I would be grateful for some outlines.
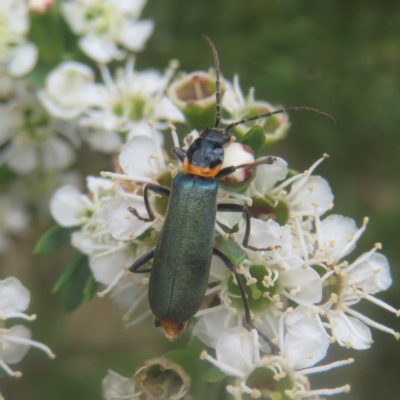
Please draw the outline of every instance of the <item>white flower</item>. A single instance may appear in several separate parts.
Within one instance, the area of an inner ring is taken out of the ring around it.
[[[48,172],[64,169],[72,164],[75,159],[75,154],[69,142],[56,133],[60,133],[70,141],[77,141],[70,129],[66,129],[62,123],[56,120],[49,118],[38,102],[35,92],[29,87],[25,86],[22,82],[18,82],[17,89],[14,97],[4,104],[0,104],[0,115],[2,119],[2,124],[0,128],[0,144],[7,143],[0,153],[0,164],[5,164],[12,170],[20,174],[27,174],[36,169],[42,169]]]
[[[131,222],[127,220],[126,216],[131,217],[127,207],[135,207],[144,213],[145,209],[142,196],[127,193],[109,180],[100,178],[88,177],[87,184],[89,191],[89,195],[83,195],[74,187],[67,184],[56,191],[51,200],[51,212],[53,217],[60,225],[65,227],[76,226],[81,228],[72,234],[72,245],[85,254],[89,256],[89,265],[96,281],[108,286],[102,293],[103,295],[113,290],[119,291],[128,282],[129,286],[137,281],[133,279],[126,281],[125,276],[127,269],[139,255],[146,253],[147,248],[139,245],[135,247],[130,246],[138,236],[155,223],[147,223],[133,217]],[[141,295],[142,288],[136,295]]]
[[[252,198],[266,200],[274,209],[280,204],[286,208],[287,218],[294,218],[300,216],[310,216],[321,215],[333,208],[333,195],[327,181],[321,177],[312,175],[311,174],[322,161],[329,156],[325,155],[312,165],[309,170],[304,171],[304,173],[297,174],[276,185],[280,181],[287,175],[287,165],[285,161],[278,158],[276,163],[269,165],[265,165],[258,167],[254,184],[249,189],[249,194]],[[287,222],[284,219],[283,223]]]
[[[31,346],[39,349],[45,352],[53,359],[55,356],[48,347],[38,342],[31,340],[31,331],[22,325],[16,325],[7,330],[1,322],[0,325],[0,366],[9,376],[20,377],[22,374],[18,371],[13,371],[8,364],[14,364],[19,362],[25,355]],[[0,282],[0,320],[5,320],[13,318],[21,318],[30,321],[37,319],[35,315],[29,316],[23,313],[28,307],[30,300],[30,293],[16,278],[10,277]]]
[[[29,30],[29,20],[27,4],[24,0],[5,0],[0,3],[0,25],[1,29],[0,38],[0,69],[4,69],[6,72],[15,77],[20,77],[30,72],[36,64],[38,52],[37,48],[34,44],[27,42],[26,37]]]
[[[7,195],[2,195],[4,196],[0,196],[0,253],[7,251],[12,245],[12,241],[10,240],[10,236],[23,234],[27,228],[29,217],[26,212],[20,201],[16,202],[12,197]]]
[[[398,340],[400,336],[399,333],[370,319],[351,307],[363,299],[367,300],[399,316],[400,312],[391,306],[373,296],[381,290],[386,290],[392,283],[389,266],[386,257],[375,252],[382,247],[378,242],[371,251],[363,254],[351,263],[343,259],[355,249],[357,242],[366,228],[368,218],[364,219],[362,227],[357,229],[355,222],[349,218],[338,215],[332,215],[321,221],[317,215],[315,222],[315,235],[302,231],[305,238],[314,248],[305,261],[305,263],[323,272],[321,279],[324,285],[324,294],[323,303],[318,306],[322,311],[315,315],[318,320],[322,315],[330,322],[324,326],[331,330],[332,336],[331,340],[336,340],[340,345],[357,349],[369,348],[372,342],[369,326],[376,328],[391,334]]]
[[[253,398],[280,398],[284,396],[293,399],[302,399],[320,395],[331,395],[349,391],[350,387],[346,385],[335,389],[327,389],[311,390],[307,375],[328,370],[352,363],[352,359],[336,362],[329,365],[304,369],[304,366],[312,365],[323,357],[329,343],[319,344],[318,340],[310,345],[308,333],[315,339],[315,333],[307,323],[300,320],[290,326],[284,341],[286,348],[283,356],[261,356],[259,347],[257,331],[248,332],[240,327],[227,330],[220,335],[216,343],[216,358],[211,357],[206,351],[202,351],[201,358],[207,360],[226,374],[236,377],[235,384],[227,386],[227,391],[238,400],[243,399],[242,395],[249,395]],[[296,365],[299,359],[308,360],[303,364]],[[302,348],[307,341],[308,347]],[[308,348],[312,352],[307,354]],[[316,355],[315,359],[312,354]]]
[[[62,63],[46,77],[45,86],[44,90],[38,91],[38,97],[48,112],[54,117],[68,120],[76,118],[82,114],[88,106],[99,102],[98,97],[102,95],[102,88],[94,84],[94,72],[87,66],[77,62],[68,61]]]
[[[50,211],[52,216],[59,225],[66,227],[68,227],[80,225],[85,215],[87,204],[78,189],[71,185],[65,185],[56,191],[52,197],[50,203]]]
[[[134,136],[139,135],[158,136],[161,141],[163,136],[157,131],[167,127],[169,122],[183,122],[184,118],[182,114],[163,93],[175,68],[174,63],[163,75],[154,70],[138,72],[134,71],[134,59],[129,57],[125,70],[119,70],[114,81],[107,67],[101,67],[102,76],[106,86],[99,86],[98,90],[101,94],[95,106],[87,109],[84,116],[80,120],[79,124],[84,129],[83,134],[85,138],[94,149],[106,152],[116,152],[122,144],[122,138],[130,139]]]
[[[34,320],[36,316],[29,316],[21,313],[27,309],[30,302],[30,293],[20,282],[20,281],[13,277],[10,277],[0,282],[0,320],[5,320],[9,318],[21,318],[29,320]]]
[[[153,22],[149,20],[138,21],[142,9],[145,4],[145,0],[134,0],[130,1],[112,0],[104,0],[100,1],[92,0],[73,0],[62,3],[62,10],[65,17],[72,30],[76,35],[81,36],[79,40],[79,44],[82,50],[91,58],[100,63],[107,63],[115,59],[119,60],[125,58],[126,52],[118,47],[121,45],[132,51],[141,51],[153,30]]]
[[[230,115],[230,119],[223,119],[222,121],[227,124],[268,112],[278,109],[269,103],[264,101],[256,101],[254,97],[254,88],[251,88],[247,97],[245,98],[239,84],[239,77],[235,74],[233,85],[228,81],[225,81],[227,89],[222,100],[222,108],[228,111]],[[264,129],[267,142],[274,142],[284,138],[290,126],[288,119],[287,114],[283,113],[278,115],[271,116],[267,118],[263,118],[236,126],[235,129],[243,135],[255,124],[260,125]]]

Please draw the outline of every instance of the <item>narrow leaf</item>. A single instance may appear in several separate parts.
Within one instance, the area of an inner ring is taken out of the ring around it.
[[[84,298],[86,301],[90,301],[94,296],[96,294],[99,283],[96,281],[92,273],[91,273],[86,283],[86,285],[84,289]]]
[[[184,350],[180,349],[172,350],[164,354],[164,357],[171,362],[180,365],[190,377],[194,383],[200,375],[199,370],[201,367],[201,363],[193,362],[193,360],[198,360],[201,352],[204,348],[204,344],[197,339],[194,339]]]
[[[73,276],[68,285],[64,288],[63,295],[63,306],[65,310],[69,312],[75,310],[80,304],[84,298],[84,290],[91,273],[89,265],[85,263],[81,266]]]
[[[35,247],[34,252],[36,254],[47,254],[51,253],[55,251],[59,248],[65,243],[69,241],[72,233],[76,229],[75,227],[71,228],[67,228],[59,226],[60,225],[55,225],[42,235]]]
[[[53,289],[53,292],[56,292],[62,289],[67,285],[68,285],[72,278],[83,265],[88,264],[87,256],[79,252],[78,252],[68,264],[60,277],[57,281]]]

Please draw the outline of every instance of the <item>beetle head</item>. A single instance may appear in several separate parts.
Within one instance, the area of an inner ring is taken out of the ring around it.
[[[220,171],[224,158],[224,151],[222,146],[219,142],[213,141],[200,137],[193,142],[187,151],[183,164],[183,167],[187,173],[194,175],[205,177],[213,177]]]

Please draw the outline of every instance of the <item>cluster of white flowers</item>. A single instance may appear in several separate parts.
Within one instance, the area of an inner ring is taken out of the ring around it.
[[[153,30],[153,22],[150,20],[138,20],[145,4],[147,0],[105,0],[101,1],[91,0],[72,0],[63,2],[62,7],[63,13],[72,31],[79,36],[79,45],[85,54],[97,62],[102,63],[108,63],[114,59],[119,60],[124,59],[127,52],[119,47],[122,46],[131,51],[137,52],[143,50],[145,44]]]
[[[0,164],[18,175],[55,176],[61,181],[62,173],[75,162],[75,150],[84,140],[92,150],[118,155],[113,172],[103,172],[101,177],[87,177],[87,194],[82,194],[72,183],[59,188],[51,199],[50,212],[60,227],[77,228],[72,235],[72,245],[87,256],[95,280],[105,286],[100,295],[110,294],[126,312],[124,318],[131,327],[151,314],[150,310],[135,315],[147,295],[149,274],[130,274],[128,267],[155,246],[162,227],[168,201],[154,194],[149,200],[157,215],[154,221],[141,220],[128,211],[131,207],[145,217],[144,188],[148,182],[168,187],[182,168],[176,161],[169,159],[164,132],[171,130],[174,146],[187,150],[204,126],[215,126],[216,71],[175,75],[179,63],[173,59],[163,73],[155,70],[135,71],[135,53],[142,50],[153,30],[153,21],[139,19],[146,0],[69,0],[62,2],[61,12],[77,39],[81,50],[98,64],[103,83],[96,82],[95,73],[88,65],[75,61],[60,62],[47,76],[40,90],[20,78],[31,72],[37,63],[38,49],[27,37],[30,26],[29,12],[45,13],[54,5],[54,0],[2,0],[0,7]],[[218,213],[216,227],[218,245],[230,256],[230,250],[236,254],[237,271],[246,293],[255,330],[245,330],[245,312],[236,278],[217,258],[213,258],[206,297],[193,332],[204,344],[215,349],[215,357],[203,352],[201,356],[235,379],[226,389],[237,399],[247,398],[300,399],[346,392],[350,387],[312,390],[307,378],[309,374],[348,364],[351,360],[315,367],[325,356],[331,343],[364,350],[372,345],[371,327],[384,331],[399,339],[399,333],[372,320],[354,308],[361,300],[368,301],[399,316],[399,311],[375,296],[391,284],[389,265],[378,242],[370,251],[356,257],[351,255],[368,222],[366,217],[359,229],[352,219],[335,214],[325,215],[333,206],[333,195],[327,180],[313,174],[325,155],[302,173],[294,173],[283,158],[275,157],[273,163],[259,165],[256,170],[243,168],[222,180],[218,192],[218,203],[246,204],[251,215],[250,248],[243,245],[247,220],[239,213]],[[236,140],[226,147],[223,167],[250,163],[272,143],[285,137],[290,125],[285,113],[231,127]],[[270,103],[255,99],[254,88],[245,97],[236,75],[232,82],[221,78],[221,123],[228,125],[235,121],[276,110]],[[8,329],[0,325],[0,365],[9,375],[20,376],[7,365],[20,361],[30,346],[39,347],[52,356],[48,347],[30,340],[30,331],[20,325]],[[34,319],[24,314],[29,302],[29,292],[13,277],[0,282],[0,319],[21,318]],[[28,218],[23,209],[3,195],[0,199],[0,253],[9,247],[9,235],[24,231]],[[143,389],[113,374],[110,385],[125,386],[119,392],[133,397]],[[261,148],[255,150],[247,134],[256,123],[261,126]],[[181,144],[173,123],[186,123],[191,130]],[[268,336],[281,352],[275,356],[259,332]],[[186,385],[173,394],[178,399],[186,395]]]
[[[248,332],[244,327],[244,309],[237,284],[231,272],[216,258],[212,261],[207,298],[217,297],[219,305],[199,310],[194,335],[217,352],[214,358],[204,352],[203,357],[227,374],[235,377],[235,385],[226,389],[237,399],[242,399],[242,395],[250,394],[255,398],[271,396],[276,391],[290,399],[301,399],[349,391],[349,385],[334,389],[312,390],[306,375],[347,364],[353,360],[342,361],[319,367],[312,367],[324,358],[331,343],[337,342],[341,346],[365,349],[372,345],[370,326],[389,333],[399,339],[397,332],[370,319],[353,308],[362,298],[398,315],[399,311],[375,297],[376,293],[389,287],[392,283],[387,258],[378,252],[382,245],[376,243],[372,250],[352,260],[347,258],[355,248],[369,220],[365,218],[360,229],[352,219],[333,214],[323,219],[323,214],[333,209],[333,195],[327,181],[313,172],[329,156],[325,155],[305,171],[294,174],[283,159],[276,157],[275,163],[259,165],[254,175],[243,169],[223,180],[218,192],[218,202],[248,205],[251,216],[250,246],[269,250],[256,251],[242,245],[245,229],[245,219],[240,213],[217,213],[216,230],[226,244],[236,246],[244,254],[237,268],[245,288],[254,324],[281,349],[280,355],[272,355],[269,345],[259,338],[257,331]],[[128,319],[147,295],[148,274],[130,274],[127,269],[134,261],[154,247],[164,219],[167,203],[156,195],[150,199],[158,218],[151,222],[139,220],[127,210],[134,207],[140,215],[146,215],[143,193],[145,183],[156,183],[168,186],[181,167],[168,159],[154,124],[150,124],[150,137],[147,132],[132,137],[122,146],[115,172],[102,172],[102,178],[88,178],[89,195],[82,195],[70,185],[60,188],[52,198],[51,211],[54,218],[61,226],[81,226],[72,236],[72,244],[90,257],[90,266],[97,281],[107,285],[102,294],[110,293],[125,310]],[[226,146],[224,166],[253,162],[254,157],[247,147],[237,142]],[[174,126],[170,125],[175,146],[186,149],[198,136],[197,130],[187,136],[181,147]],[[149,310],[132,320],[128,325],[136,324],[150,314]],[[239,99],[243,99],[236,78],[235,89]],[[234,187],[246,188],[238,193]]]
[[[27,41],[27,36],[30,25],[28,3],[24,0],[3,0],[0,4],[0,74],[6,73],[14,77],[20,77],[31,71],[34,67],[37,61],[38,51],[36,45]]]
[[[23,312],[28,308],[30,301],[30,292],[23,286],[19,280],[13,277],[8,278],[0,281],[0,368],[9,375],[17,378],[23,375],[21,372],[12,370],[8,365],[18,363],[26,354],[30,347],[35,347],[45,352],[51,358],[56,357],[47,346],[38,342],[31,340],[31,331],[23,325],[14,325],[10,328],[5,327],[5,322],[14,319],[22,319],[32,321],[36,319],[36,315],[28,315]]]

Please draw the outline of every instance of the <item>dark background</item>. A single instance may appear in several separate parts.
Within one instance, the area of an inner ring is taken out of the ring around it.
[[[325,152],[332,156],[317,169],[330,182],[335,198],[334,212],[354,218],[360,226],[364,216],[370,216],[370,223],[357,248],[357,255],[372,248],[374,242],[383,242],[383,252],[391,262],[394,284],[388,291],[377,296],[400,309],[399,239],[400,235],[399,177],[400,73],[400,1],[292,0],[269,1],[265,0],[150,0],[142,16],[154,19],[156,29],[144,52],[138,56],[138,69],[153,67],[163,69],[172,57],[180,60],[182,70],[189,71],[207,69],[213,65],[212,54],[202,35],[207,34],[214,42],[218,50],[223,75],[229,79],[239,72],[241,85],[246,94],[251,85],[256,87],[256,98],[285,106],[311,106],[325,111],[337,118],[337,126],[316,115],[305,113],[290,114],[292,127],[286,140],[272,147],[271,152],[288,160],[291,167],[303,171]],[[34,338],[47,344],[57,353],[57,360],[51,361],[34,349],[15,368],[24,372],[22,379],[3,378],[0,383],[2,393],[7,400],[72,400],[95,400],[101,398],[101,381],[109,368],[126,376],[131,375],[142,360],[160,355],[166,349],[182,347],[188,336],[172,345],[160,339],[161,333],[152,328],[151,319],[130,330],[124,330],[119,309],[108,299],[97,298],[68,315],[61,310],[59,296],[51,294],[52,286],[71,253],[68,247],[51,256],[32,256],[32,247],[39,233],[35,233],[17,243],[17,250],[2,260],[4,276],[15,275],[33,292],[30,313],[38,313],[38,321],[29,324]],[[400,344],[389,335],[373,330],[374,343],[371,350],[357,351],[343,349],[333,344],[328,358],[324,361],[355,357],[356,363],[312,378],[313,388],[341,386],[350,382],[353,391],[334,398],[352,400],[397,399],[400,392]],[[393,314],[365,302],[358,308],[371,318],[400,331],[400,323]],[[97,174],[104,159],[92,154],[89,163],[80,162],[85,173]],[[224,399],[224,394],[215,395],[215,399]],[[87,160],[87,149],[80,154]],[[46,226],[38,226],[38,230],[44,231]]]

